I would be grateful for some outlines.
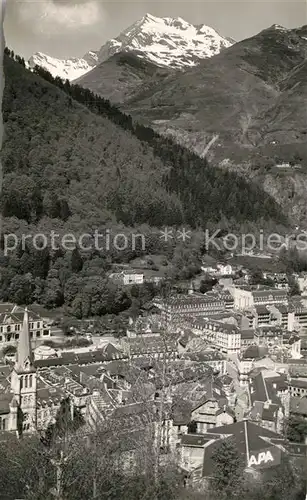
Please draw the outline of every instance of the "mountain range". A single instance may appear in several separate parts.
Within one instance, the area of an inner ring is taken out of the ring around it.
[[[212,28],[205,25],[199,25],[195,26],[185,21],[181,18],[161,18],[146,14],[143,18],[137,21],[113,39],[109,40],[98,50],[88,52],[81,58],[75,58],[64,60],[57,59],[40,52],[35,53],[29,60],[30,67],[37,65],[42,66],[54,76],[59,76],[65,79],[74,80],[82,76],[101,63],[105,62],[114,55],[122,52],[134,54],[137,58],[152,63],[158,67],[181,69],[195,66],[203,59],[209,58],[217,54],[223,49],[232,45],[235,41],[221,36]]]
[[[96,51],[91,51],[79,61],[81,69],[74,82],[111,101],[137,122],[150,127],[203,156],[224,168],[234,170],[258,183],[284,207],[288,215],[302,223],[307,215],[305,200],[307,193],[306,171],[307,153],[306,139],[307,133],[306,111],[302,104],[307,97],[307,26],[294,29],[288,29],[278,25],[274,25],[249,38],[237,43],[219,35],[215,30],[204,25],[193,26],[181,19],[159,18],[147,14],[114,39],[109,41]],[[54,61],[52,68],[46,62],[48,57],[41,55],[41,61],[34,55],[30,65],[38,64],[54,74],[60,74],[67,61],[62,66]]]

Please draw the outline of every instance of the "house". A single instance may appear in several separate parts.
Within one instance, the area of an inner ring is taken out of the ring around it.
[[[303,377],[299,377],[297,378],[290,378],[289,383],[289,392],[291,397],[302,397],[307,396],[307,378]]]
[[[125,269],[117,273],[111,273],[108,278],[115,282],[121,283],[124,285],[142,285],[144,282],[144,273],[141,271],[133,269]]]
[[[255,327],[268,326],[279,326],[289,331],[293,331],[295,326],[295,317],[294,308],[291,306],[283,304],[257,304],[250,309],[255,318]]]
[[[237,356],[236,363],[239,376],[240,384],[243,387],[248,385],[249,376],[248,375],[254,367],[257,360],[262,359],[266,356],[268,352],[268,348],[265,346],[250,345],[247,349]]]
[[[273,282],[276,289],[283,289],[287,291],[289,290],[289,286],[287,274],[282,272],[270,272],[264,271],[263,274],[263,278],[266,279],[270,280]]]
[[[108,389],[104,388],[95,389],[92,393],[87,399],[85,417],[85,419],[90,428],[93,430],[97,429],[99,425],[108,417],[117,406],[115,401],[109,393]]]
[[[295,298],[297,297],[293,297],[290,302],[294,310],[294,316],[298,326],[302,329],[307,327],[307,308],[304,304],[301,298],[302,297]]]
[[[258,346],[263,345],[270,347],[276,345],[282,347],[284,343],[284,334],[286,333],[281,327],[271,326],[263,326],[255,329],[255,342]]]
[[[241,349],[245,350],[245,348],[255,344],[256,343],[255,338],[255,330],[253,329],[249,329],[245,330],[241,330]]]
[[[265,289],[263,290],[256,290],[252,291],[253,303],[255,305],[270,305],[283,304],[288,305],[288,294],[286,290]]]
[[[217,263],[217,275],[222,276],[230,276],[235,273],[231,264],[219,263]]]
[[[225,310],[225,300],[217,294],[208,294],[195,293],[191,294],[183,294],[172,297],[165,300],[158,299],[153,300],[155,305],[160,308],[163,319],[168,321],[179,322],[186,317],[197,317],[202,316],[202,317],[221,312]]]
[[[245,287],[241,286],[239,287],[234,284],[230,286],[229,285],[228,289],[233,298],[234,302],[234,309],[244,311],[249,308],[253,306],[253,297],[251,289],[247,286]]]
[[[148,283],[152,283],[156,285],[157,285],[163,281],[165,280],[165,273],[160,271],[150,270],[145,270],[144,273],[144,282]]]
[[[287,413],[287,408],[283,407],[281,399],[277,395],[277,386],[275,383],[275,388],[271,378],[265,378],[261,370],[258,374],[249,380],[249,394],[251,409],[248,411],[247,416],[256,423],[267,429],[277,432],[282,432],[284,419]]]
[[[302,295],[306,295],[307,293],[307,273],[301,273],[297,278],[297,283],[299,287],[299,289]]]
[[[241,335],[240,330],[237,326],[233,324],[216,321],[209,319],[196,318],[196,319],[191,320],[191,327],[193,332],[217,348],[222,354],[228,355],[239,353],[241,349]]]
[[[207,255],[203,258],[202,263],[201,269],[204,273],[208,274],[212,274],[215,275],[217,271],[217,262],[214,258],[209,256],[210,255]]]
[[[191,422],[191,414],[192,406],[191,402],[181,398],[176,398],[173,402],[171,411],[172,425],[171,443],[172,449],[176,449],[180,443],[181,436],[188,433],[189,425]]]
[[[234,412],[229,408],[227,403],[227,399],[222,399],[218,400],[214,398],[205,399],[205,400],[199,403],[192,409],[191,414],[191,421],[196,422],[196,433],[201,434],[205,433],[212,428],[230,424],[234,422],[235,418]]]
[[[0,310],[0,347],[10,344],[16,345],[19,339],[20,334],[22,330],[25,308],[11,304],[0,304],[3,306]],[[36,340],[43,340],[50,337],[51,334],[50,327],[47,326],[45,321],[35,312],[28,310],[27,312],[29,320],[30,338],[33,345],[36,345]]]

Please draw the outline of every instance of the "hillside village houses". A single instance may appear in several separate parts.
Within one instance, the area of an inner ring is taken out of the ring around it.
[[[51,336],[47,318],[43,319],[36,313],[9,305],[2,311],[3,345],[14,341],[18,345],[15,364],[4,363],[0,368],[0,422],[2,431],[17,433],[18,415],[23,414],[22,425],[24,433],[42,432],[58,412],[62,401],[68,397],[72,408],[76,408],[84,418],[86,429],[94,429],[106,419],[116,418],[125,433],[146,430],[149,421],[155,423],[155,428],[164,427],[161,436],[163,453],[175,453],[179,464],[193,481],[204,480],[210,468],[210,453],[215,442],[244,431],[251,447],[255,440],[270,439],[275,443],[282,439],[284,421],[291,414],[307,415],[303,398],[307,398],[307,351],[304,347],[304,320],[307,310],[301,297],[289,297],[286,290],[234,285],[232,280],[223,280],[206,294],[195,292],[171,296],[167,299],[155,298],[153,313],[149,308],[145,316],[130,321],[125,336],[114,343],[112,339],[103,346],[91,346],[82,352],[77,349],[67,352],[50,352],[34,359],[33,353],[34,341]],[[163,394],[165,404],[164,414],[158,418],[157,407]],[[246,463],[258,470],[260,462],[255,447],[253,464]],[[283,453],[291,454],[293,450],[282,444]]]

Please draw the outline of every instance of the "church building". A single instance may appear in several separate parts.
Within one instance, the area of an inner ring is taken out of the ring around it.
[[[29,433],[45,429],[51,420],[55,415],[60,405],[61,399],[65,396],[63,392],[59,390],[55,392],[52,388],[48,387],[39,379],[34,361],[34,357],[31,346],[28,311],[26,307],[24,314],[23,323],[18,342],[16,360],[12,371],[9,374],[7,366],[0,367],[0,401],[0,431],[6,431],[15,432],[19,434]]]

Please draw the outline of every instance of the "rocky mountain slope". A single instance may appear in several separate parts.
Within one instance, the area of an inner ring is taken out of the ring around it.
[[[150,85],[126,103],[125,110],[130,112],[136,119],[149,123],[164,133],[170,133],[189,146],[195,147],[202,142],[207,143],[214,134],[219,134],[219,140],[215,143],[216,148],[238,147],[251,149],[266,143],[284,139],[283,127],[288,126],[289,112],[282,111],[285,101],[296,116],[297,110],[301,114],[296,135],[290,138],[291,142],[298,142],[305,136],[306,122],[302,118],[302,110],[298,110],[297,106],[305,85],[302,75],[305,67],[304,63],[307,53],[307,26],[296,30],[287,30],[276,25],[253,37],[238,43],[214,57],[204,61],[181,74],[171,75]],[[281,129],[277,133],[275,129],[277,114]]]

